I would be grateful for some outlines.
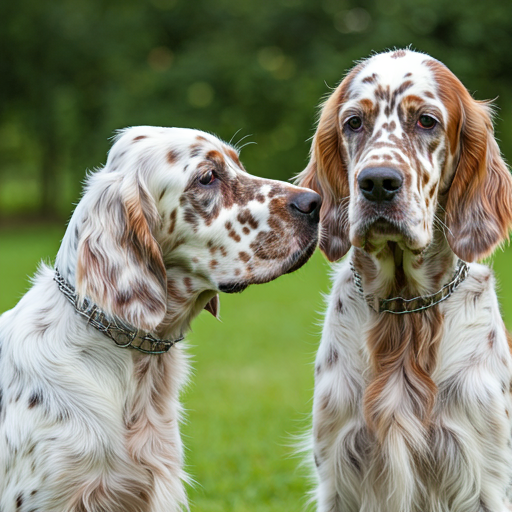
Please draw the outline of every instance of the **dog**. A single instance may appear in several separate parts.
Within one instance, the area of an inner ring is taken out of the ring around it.
[[[5,512],[171,512],[188,508],[184,485],[183,452],[179,432],[180,410],[179,393],[190,369],[185,348],[180,343],[192,319],[205,309],[217,317],[219,309],[218,292],[237,293],[252,284],[268,282],[303,265],[314,252],[317,242],[321,199],[317,193],[289,184],[251,176],[244,170],[236,150],[210,134],[191,129],[135,127],[119,133],[103,168],[88,176],[86,189],[69,223],[53,268],[42,266],[28,292],[15,307],[0,317],[0,511]]]
[[[315,368],[312,445],[318,483],[314,495],[318,512],[503,512],[510,509],[509,501],[512,472],[511,425],[511,394],[512,361],[506,329],[500,315],[492,270],[474,262],[491,254],[507,236],[512,222],[512,179],[493,135],[492,104],[474,100],[447,66],[425,54],[408,50],[396,50],[375,55],[357,64],[323,104],[307,168],[298,176],[298,183],[322,194],[320,247],[331,262],[350,255],[336,267]]]

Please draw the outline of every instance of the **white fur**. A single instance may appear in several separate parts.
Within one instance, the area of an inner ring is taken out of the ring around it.
[[[277,181],[265,180],[248,175],[242,167],[234,150],[213,136],[196,130],[144,127],[127,129],[118,136],[104,167],[88,177],[86,190],[70,221],[55,263],[58,269],[82,297],[92,298],[105,312],[163,339],[172,339],[187,331],[190,321],[205,307],[218,315],[217,293],[223,286],[267,282],[305,262],[316,246],[318,216],[291,206],[296,197],[307,197],[306,210],[320,198],[310,191]],[[31,288],[14,309],[0,316],[0,512],[171,512],[188,509],[179,425],[182,413],[178,395],[190,371],[185,345],[180,342],[163,355],[146,355],[134,350],[120,348],[110,339],[86,323],[56,286],[52,267],[42,266]],[[269,254],[273,243],[252,243],[274,235],[281,241],[280,230],[286,233],[287,246],[277,254]],[[216,172],[212,186],[198,182],[208,169]],[[234,186],[240,197],[230,196]]]
[[[350,249],[347,260],[337,265],[316,362],[312,444],[319,482],[315,494],[319,512],[503,512],[508,509],[512,483],[511,402],[512,361],[505,327],[501,318],[491,270],[482,265],[471,263],[468,277],[449,298],[428,310],[400,316],[374,312],[355,286],[349,259],[361,277],[364,293],[376,299],[432,295],[452,279],[458,256],[471,262],[486,256],[507,236],[512,223],[512,179],[495,142],[489,105],[474,100],[456,77],[441,63],[422,53],[400,50],[371,56],[353,69],[324,104],[312,146],[311,161],[298,180],[324,194],[321,248],[331,261],[339,259]],[[389,197],[371,194],[381,186],[375,177],[365,184],[362,178],[376,168],[382,177],[391,170],[404,178]]]
[[[438,397],[433,414],[434,429],[425,448],[440,465],[433,478],[435,484],[432,488],[428,512],[483,512],[479,501],[482,494],[488,497],[492,512],[507,511],[505,498],[512,476],[512,451],[510,446],[512,401],[509,391],[512,374],[512,360],[494,289],[494,280],[489,269],[483,265],[471,264],[469,275],[453,295],[439,306],[445,318],[444,331],[438,354],[438,363],[432,376],[438,388]],[[318,469],[319,483],[316,493],[319,512],[342,512],[421,511],[413,504],[417,496],[419,481],[401,436],[387,438],[391,448],[385,452],[376,452],[366,443],[370,453],[366,455],[354,447],[356,435],[368,436],[362,410],[362,395],[368,381],[365,370],[369,364],[366,331],[372,320],[373,313],[351,283],[352,276],[347,259],[337,267],[316,362],[321,371],[317,373],[313,414],[314,452],[323,459]],[[382,464],[386,466],[384,491],[376,494],[372,469]],[[400,408],[396,387],[388,396],[388,408]],[[338,352],[336,365],[329,366],[326,361],[333,346]],[[363,469],[362,473],[355,470],[351,458],[357,458]],[[328,410],[322,409],[321,404],[325,396],[330,396]],[[491,331],[497,333],[492,348],[487,337]],[[339,299],[344,305],[342,314],[336,308]],[[329,434],[317,437],[320,428]],[[410,433],[417,438],[414,424]],[[451,431],[451,436],[442,436],[446,430]]]

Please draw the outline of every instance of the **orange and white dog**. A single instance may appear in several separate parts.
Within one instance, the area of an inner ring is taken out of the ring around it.
[[[307,168],[299,175],[299,183],[322,194],[320,247],[331,262],[350,255],[337,266],[317,358],[313,416],[313,447],[318,479],[316,494],[319,512],[503,512],[508,509],[512,475],[511,421],[512,407],[511,395],[512,361],[506,330],[500,314],[491,269],[474,261],[489,255],[507,237],[512,220],[512,180],[494,138],[490,103],[474,100],[458,79],[440,62],[424,54],[402,49],[373,56],[354,67],[323,105]]]
[[[136,127],[121,132],[111,150],[106,165],[89,176],[85,193],[72,216],[56,260],[56,268],[42,267],[28,292],[15,307],[0,317],[0,512],[176,512],[187,508],[179,424],[181,413],[179,394],[189,370],[187,353],[181,341],[192,319],[204,309],[218,315],[218,292],[239,292],[251,284],[267,282],[303,265],[316,249],[320,202],[319,194],[282,182],[253,177],[245,171],[234,149],[210,134],[188,129],[147,127]]]

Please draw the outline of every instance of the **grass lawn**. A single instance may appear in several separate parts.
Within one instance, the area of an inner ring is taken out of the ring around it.
[[[256,512],[299,511],[305,507],[308,482],[306,471],[298,468],[300,459],[294,457],[293,438],[308,426],[313,384],[312,364],[318,340],[322,293],[328,291],[328,266],[318,252],[303,269],[265,285],[251,287],[241,295],[221,295],[221,323],[205,312],[193,323],[193,332],[187,337],[194,363],[194,375],[182,399],[188,412],[187,421],[182,430],[186,447],[188,471],[197,482],[189,491],[192,512]],[[64,231],[64,226],[26,227],[0,230],[0,312],[13,306],[29,286],[27,276],[33,275],[40,260],[53,261]],[[493,263],[500,285],[499,294],[506,323],[512,329],[512,250],[496,253]]]

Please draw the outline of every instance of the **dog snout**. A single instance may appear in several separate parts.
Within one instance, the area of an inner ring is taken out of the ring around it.
[[[320,209],[322,202],[321,196],[315,192],[311,191],[297,193],[289,199],[289,206],[294,213],[307,216],[314,221],[318,223],[320,216]]]
[[[400,190],[403,184],[403,178],[400,172],[396,169],[385,167],[370,167],[364,169],[359,175],[357,179],[359,188],[363,196],[368,200],[375,203],[391,202]]]

